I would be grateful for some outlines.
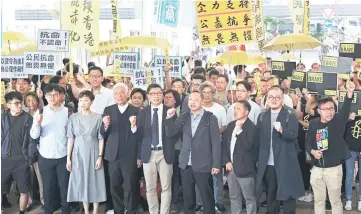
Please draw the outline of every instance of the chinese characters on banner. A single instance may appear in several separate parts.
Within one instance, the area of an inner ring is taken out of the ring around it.
[[[294,25],[294,33],[303,33],[304,15],[305,11],[304,6],[304,0],[289,0],[288,5]]]
[[[120,36],[121,34],[121,30],[119,14],[118,5],[118,0],[111,0],[112,15],[113,25],[113,33]]]
[[[113,70],[114,74],[119,74],[127,76],[132,76],[133,74],[133,70],[139,68],[139,53],[135,52],[121,52],[117,53],[113,53],[113,62],[120,61],[119,66],[116,66],[116,63],[113,63]]]
[[[40,51],[51,51],[68,52],[69,50],[69,31],[65,30],[39,30],[37,41],[37,50]]]
[[[89,50],[95,50],[98,48],[99,40],[99,26],[100,0],[69,0],[67,1],[62,1],[62,12],[61,16],[62,22],[62,29],[70,30],[70,43],[71,47],[82,48]]]
[[[263,47],[265,44],[265,30],[264,25],[263,6],[263,2],[260,0],[253,0],[252,3],[252,10],[255,28],[255,37],[260,51],[263,52]]]
[[[170,69],[169,74],[171,78],[181,78],[182,76],[182,57],[178,56],[169,56],[170,62]],[[155,67],[159,67],[164,68],[164,67],[166,64],[166,57],[164,56],[154,56]]]
[[[156,83],[160,85],[164,88],[164,82],[163,73],[163,69],[160,67],[154,67],[152,68],[138,69],[134,70],[133,75],[133,88],[142,88],[140,89],[146,90],[148,85],[152,83]],[[148,77],[150,73],[150,83],[147,83],[147,75]]]
[[[303,29],[303,33],[305,34],[309,34],[310,28],[310,0],[305,0],[304,12]]]
[[[228,45],[253,42],[254,40],[254,27],[250,1],[244,0],[237,1],[233,0],[223,1],[225,0],[211,0],[207,1],[197,0],[195,3],[197,19],[197,24],[199,31],[199,35],[202,46],[209,46]]]
[[[5,104],[5,99],[6,89],[5,82],[3,81],[1,81],[1,104]]]
[[[180,8],[179,0],[162,0],[159,5],[158,14],[158,23],[166,25],[170,27],[177,27],[179,14],[179,6]]]
[[[24,57],[22,56],[1,56],[1,78],[26,78],[29,76],[28,75],[24,73]]]
[[[93,57],[100,56],[104,56],[109,55],[114,52],[127,52],[129,48],[128,46],[124,46],[121,42],[121,39],[113,39],[115,40],[111,40],[99,42],[98,49],[94,51],[91,52],[91,56]]]
[[[24,71],[26,74],[39,75],[56,75],[57,67],[58,69],[58,64],[55,63],[58,62],[61,57],[60,58],[60,53],[34,52],[24,52]]]

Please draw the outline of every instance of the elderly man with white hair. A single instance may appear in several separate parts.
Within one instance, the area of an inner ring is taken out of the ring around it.
[[[117,83],[113,88],[113,97],[116,102],[116,104],[106,107],[103,116],[103,122],[100,131],[106,141],[105,144],[104,159],[108,161],[108,172],[110,179],[110,188],[114,209],[114,213],[136,213],[137,203],[137,185],[139,185],[137,177],[137,167],[141,167],[141,161],[138,160],[137,137],[136,139],[137,129],[135,123],[139,109],[129,104],[128,99],[129,90],[127,85],[123,83]]]

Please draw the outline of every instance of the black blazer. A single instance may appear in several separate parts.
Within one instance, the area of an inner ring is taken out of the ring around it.
[[[151,155],[152,130],[151,119],[151,107],[150,105],[139,111],[137,118],[137,128],[138,148],[138,154],[140,154],[140,157],[138,156],[142,161],[144,163],[148,163]],[[163,104],[162,121],[162,144],[164,156],[165,160],[167,164],[173,164],[175,156],[175,145],[176,139],[167,137],[165,133],[165,123],[168,107]]]
[[[251,177],[256,177],[256,159],[257,155],[256,148],[254,142],[255,126],[251,120],[247,118],[244,123],[242,128],[242,132],[238,135],[236,135],[237,140],[236,141],[233,154],[233,170],[236,176],[240,178]],[[223,149],[223,163],[224,165],[231,161],[231,154],[230,150],[232,138],[232,136],[235,126],[236,121],[232,121],[227,127],[223,135],[222,141]]]
[[[126,137],[125,142],[126,140],[126,149],[127,151],[126,156],[120,158],[128,162],[135,163],[137,157],[138,149],[138,145],[136,136],[137,132],[133,133],[131,130],[131,127],[129,119],[125,121],[118,121],[118,115],[119,113],[118,104],[114,104],[105,108],[103,116],[110,116],[111,120],[110,124],[107,130],[105,131],[103,122],[100,131],[103,136],[105,140],[104,159],[110,161],[116,160],[118,153],[119,141],[120,141],[118,133],[119,131],[119,123],[127,123]],[[127,108],[129,116],[135,116],[139,113],[139,109],[129,104]]]

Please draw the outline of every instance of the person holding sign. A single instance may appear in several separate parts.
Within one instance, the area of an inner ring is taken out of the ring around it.
[[[350,153],[343,136],[344,134],[343,130],[348,120],[349,116],[352,98],[355,85],[349,80],[346,85],[347,89],[347,96],[342,107],[336,115],[334,100],[330,97],[327,97],[319,99],[317,112],[320,114],[320,118],[316,118],[310,121],[306,141],[306,149],[312,156],[313,161],[312,165],[310,182],[314,193],[314,207],[315,213],[325,213],[326,188],[327,189],[331,203],[333,213],[342,213],[343,210],[341,198],[342,174],[342,164],[350,157]]]

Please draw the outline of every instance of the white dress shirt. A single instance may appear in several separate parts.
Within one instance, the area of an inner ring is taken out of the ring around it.
[[[151,125],[153,121],[154,108],[156,108],[159,110],[157,111],[158,117],[158,122],[159,138],[159,144],[155,147],[162,147],[162,130],[163,114],[163,104],[161,104],[158,106],[151,105]],[[154,146],[152,145],[151,147],[153,148]]]
[[[255,125],[257,124],[257,120],[260,113],[261,113],[261,109],[259,105],[254,102],[250,99],[248,101],[251,106],[251,111],[249,113],[248,117]],[[234,103],[228,108],[227,115],[227,125],[234,120],[234,107],[236,103]]]
[[[101,86],[100,92],[98,94],[94,94],[95,96],[95,98],[92,105],[91,106],[91,110],[99,114],[103,114],[105,108],[111,105],[115,104],[115,102],[113,96],[113,91],[110,89]]]
[[[65,157],[67,154],[67,138],[66,131],[67,133],[68,115],[68,108],[61,105],[59,109],[55,110],[51,109],[48,105],[43,108],[43,120],[39,126],[36,124],[36,120],[33,121],[32,127],[30,131],[30,135],[34,140],[40,137],[39,146],[39,152],[42,157],[49,159],[59,159]],[[39,114],[39,110],[34,115],[35,119]]]
[[[232,133],[232,135],[230,149],[230,157],[233,164],[233,155],[235,146],[237,139],[237,135],[241,134],[242,130],[243,129],[239,129],[236,125]],[[244,123],[244,122],[245,121],[241,122]]]

